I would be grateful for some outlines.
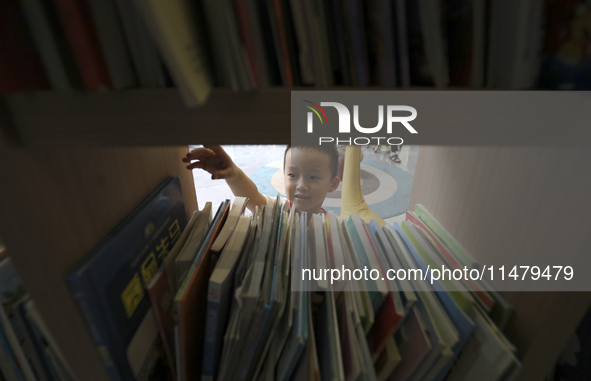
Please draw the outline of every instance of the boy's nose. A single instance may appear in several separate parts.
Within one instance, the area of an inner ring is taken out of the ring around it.
[[[308,188],[304,180],[303,179],[299,179],[297,183],[297,189],[300,190],[304,191],[308,189]]]

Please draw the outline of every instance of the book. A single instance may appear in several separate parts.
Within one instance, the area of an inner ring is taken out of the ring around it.
[[[185,228],[168,254],[163,260],[163,266],[166,272],[170,290],[173,295],[176,294],[177,286],[176,278],[177,280],[175,261],[191,234],[197,217],[199,214],[199,210],[194,211]]]
[[[457,256],[463,265],[468,266],[468,268],[477,268],[478,264],[477,262],[463,247],[427,209],[421,204],[417,204],[415,207],[415,212],[418,217],[425,222],[425,223],[445,244],[452,253]]]
[[[245,345],[245,350],[241,358],[240,364],[237,375],[239,380],[243,380],[251,377],[256,369],[256,361],[265,351],[265,347],[269,336],[276,321],[278,314],[284,303],[281,293],[279,292],[281,285],[280,278],[281,268],[277,263],[283,260],[284,250],[283,252],[280,238],[285,232],[285,228],[282,224],[285,214],[278,194],[274,206],[274,211],[273,226],[271,232],[271,240],[264,265],[265,268],[262,283],[261,292],[259,296],[257,306],[251,319],[253,323],[250,327]]]
[[[354,247],[354,253],[356,253],[359,260],[359,264],[358,269],[368,269],[368,271],[379,268],[377,259],[373,253],[373,249],[363,226],[363,220],[358,216],[352,214],[347,222],[347,227],[349,232],[349,236]],[[365,280],[372,304],[374,314],[377,313],[387,297],[388,291],[386,283],[382,278],[374,279],[368,276]]]
[[[48,1],[42,0],[20,0],[20,4],[25,16],[31,32],[31,36],[38,51],[45,72],[53,90],[63,91],[82,88],[81,80],[66,42],[54,9]]]
[[[174,299],[175,309],[178,319],[178,339],[175,344],[177,360],[177,377],[182,381],[197,379],[202,372],[204,328],[206,316],[207,294],[207,285],[211,270],[211,255],[210,249],[221,228],[229,209],[229,199],[220,205],[195,258],[192,265],[187,274]]]
[[[129,51],[137,79],[141,87],[165,87],[166,83],[165,74],[162,60],[160,56],[155,42],[150,32],[145,20],[133,0],[114,0],[118,15],[121,19],[122,28],[127,46]]]
[[[339,331],[336,313],[335,298],[333,292],[327,292],[321,307],[318,313],[318,321],[316,325],[317,333],[316,331],[319,359],[320,375],[323,380],[344,380],[345,378]]]
[[[401,228],[404,232],[414,247],[414,252],[420,256],[420,261],[426,265],[425,271],[430,268],[442,270],[444,265],[442,259],[438,256],[421,235],[417,229],[410,222],[406,221],[401,224]],[[475,300],[462,283],[442,276],[438,282],[450,295],[465,312],[469,312],[475,303]],[[432,273],[427,275],[428,278],[431,278]]]
[[[204,56],[203,45],[203,39],[196,24],[196,19],[192,17],[192,11],[190,3],[186,0],[178,0],[163,2],[156,0],[135,0],[143,16],[179,90],[187,106],[192,107],[205,103],[211,91],[212,85],[211,76]]]
[[[94,340],[102,360],[111,378],[115,380],[133,380],[146,378],[152,370],[150,366],[158,364],[156,353],[159,345],[158,331],[151,309],[151,304],[144,290],[160,266],[164,258],[187,224],[186,215],[179,177],[170,177],[133,211],[126,219],[68,274],[67,281],[82,316]]]
[[[184,281],[187,274],[192,266],[200,248],[206,236],[209,227],[211,223],[211,203],[207,202],[202,211],[197,215],[194,223],[191,227],[190,235],[174,261],[175,273],[175,281],[177,285],[174,290],[177,290]]]
[[[45,89],[49,87],[49,83],[45,74],[41,59],[35,48],[29,31],[26,26],[26,20],[18,0],[5,0],[0,5],[0,34],[2,37],[0,40],[0,50],[2,53],[2,62],[0,66],[0,93],[4,93],[20,91],[31,91]]]
[[[14,374],[18,380],[35,381],[36,378],[22,346],[22,342],[17,336],[12,326],[4,307],[0,308],[0,339],[3,350],[6,354],[9,362]]]
[[[352,82],[354,86],[361,87],[366,87],[369,83],[369,74],[367,50],[365,30],[365,13],[361,1],[355,0],[342,0],[344,10],[343,14],[345,19],[345,28],[347,35],[347,42]]]
[[[406,212],[406,220],[411,222],[416,225],[419,232],[429,242],[436,253],[440,255],[441,258],[447,266],[456,269],[460,269],[462,268],[460,264],[439,239],[413,212]],[[470,279],[463,280],[463,281],[468,289],[472,292],[476,300],[480,302],[481,306],[487,311],[489,311],[493,308],[495,301],[477,282]]]
[[[403,268],[402,265],[398,259],[393,245],[388,239],[386,231],[373,219],[370,224],[376,236],[377,241],[381,247],[384,255],[384,265],[395,271]],[[393,281],[397,284],[400,291],[400,296],[404,311],[410,310],[417,301],[417,297],[409,280],[405,277],[398,277]]]
[[[103,51],[96,30],[92,21],[89,6],[87,2],[75,0],[53,0],[72,53],[85,88],[92,91],[107,90],[113,87],[112,81],[108,71]]]
[[[0,325],[0,374],[3,376],[4,380],[11,381],[19,381],[24,379],[23,375],[18,366],[15,356],[3,330]]]
[[[420,0],[418,2],[420,17],[420,21],[426,56],[430,67],[434,84],[438,88],[445,88],[449,83],[449,73],[448,60],[446,54],[446,22],[442,8],[442,2],[438,1]]]
[[[174,348],[174,328],[175,324],[174,313],[174,306],[171,292],[164,265],[163,264],[147,286],[146,290],[152,306],[152,310],[158,329],[162,344],[162,348],[164,352],[173,379],[176,379],[176,366]]]
[[[506,2],[498,0],[493,0],[490,5],[491,11],[487,65],[487,87],[503,89],[530,89],[536,85],[540,69],[542,56],[543,24],[542,10],[544,6],[543,1],[517,2]]]
[[[47,356],[51,366],[57,376],[58,380],[65,381],[75,380],[74,376],[48,327],[46,325],[33,300],[29,299],[24,305],[24,312],[27,319],[31,325],[37,332],[42,342],[45,343],[46,347]]]
[[[237,301],[233,312],[234,318],[232,337],[226,336],[220,368],[219,380],[229,380],[236,379],[244,366],[248,368],[249,364],[242,364],[242,357],[249,356],[244,361],[249,363],[252,359],[252,353],[246,353],[247,346],[251,346],[250,352],[254,351],[255,342],[251,342],[251,336],[256,334],[249,332],[252,323],[259,320],[258,315],[264,302],[259,302],[259,298],[265,295],[263,283],[265,272],[267,268],[267,259],[274,250],[276,242],[272,240],[278,226],[276,222],[279,215],[278,207],[279,197],[277,197],[275,203],[264,206],[261,212],[261,217],[258,221],[257,238],[253,247],[253,251],[241,286],[237,288],[235,293]],[[237,362],[239,366],[228,366]]]
[[[379,86],[392,88],[397,86],[397,80],[396,76],[397,70],[397,62],[395,52],[395,41],[396,34],[394,30],[392,2],[388,0],[373,0],[366,2],[367,24],[367,31],[369,43],[368,48],[370,60],[372,83]]]
[[[277,36],[275,42],[278,42],[279,50],[281,57],[280,62],[283,62],[283,69],[281,72],[284,77],[283,80],[285,86],[290,87],[294,86],[294,75],[292,65],[292,59],[288,42],[288,32],[285,20],[285,14],[286,10],[283,5],[282,0],[272,0],[272,3],[268,5],[272,8],[274,18],[270,18],[275,22],[271,23],[273,29]]]
[[[480,88],[484,86],[485,73],[484,66],[486,40],[485,9],[486,1],[480,0],[459,0],[448,2],[445,8],[445,24],[447,40],[447,53],[449,65],[449,80],[450,86]]]
[[[413,372],[418,368],[420,364],[427,355],[431,349],[431,344],[421,316],[414,308],[410,313],[404,324],[404,329],[409,338],[406,346],[401,352],[402,359],[391,375],[391,379],[400,380],[405,380],[409,379]]]
[[[398,365],[402,358],[394,340],[392,336],[388,340],[386,345],[374,363],[374,366],[376,370],[377,381],[383,381],[387,380],[394,370]]]
[[[240,10],[240,20],[244,43],[247,48],[250,60],[255,62],[250,64],[254,72],[255,82],[259,87],[266,87],[270,86],[271,82],[268,65],[267,53],[265,50],[263,31],[260,18],[257,8],[257,0],[235,0],[236,8]],[[241,15],[244,11],[245,15]]]
[[[291,295],[292,307],[288,313],[293,314],[293,321],[289,339],[286,343],[277,365],[276,374],[277,379],[289,379],[293,373],[296,366],[306,347],[308,338],[308,323],[309,295],[306,291],[305,284],[302,278],[296,276],[292,276],[292,281],[298,284],[292,287]],[[302,212],[301,216],[295,216],[294,223],[294,231],[292,256],[294,263],[298,263],[302,269],[307,268],[308,264],[308,250],[306,229],[307,219],[306,212]]]
[[[46,380],[59,381],[57,373],[49,358],[49,353],[48,343],[42,336],[39,330],[28,317],[25,310],[25,304],[31,300],[26,296],[14,305],[14,314],[18,319],[20,324],[26,332],[26,338],[31,351],[30,358],[37,377],[42,380]]]
[[[233,279],[233,274],[236,267],[237,261],[249,232],[250,226],[250,217],[240,217],[237,223],[233,224],[231,236],[229,241],[226,245],[209,279],[207,295],[207,315],[205,323],[204,354],[202,376],[202,380],[214,380],[217,373],[217,369],[221,352],[222,340],[228,318],[229,308],[231,304],[231,287]],[[229,215],[216,241],[217,241],[230,221],[231,214]]]
[[[123,29],[114,0],[89,0],[88,2],[94,23],[104,56],[107,67],[114,89],[121,89],[138,86],[138,81],[132,63],[130,53],[124,36]]]
[[[244,197],[236,197],[233,202],[230,211],[222,229],[211,247],[211,251],[215,253],[220,253],[228,240],[230,236],[233,232],[239,220],[239,218],[244,212],[248,199]]]
[[[394,5],[394,9],[395,31],[396,41],[395,45],[396,49],[396,55],[399,69],[398,74],[399,82],[401,87],[406,88],[410,87],[411,82],[410,73],[409,50],[408,27],[407,23],[406,6],[405,7],[406,0],[395,0]]]
[[[246,2],[245,0],[234,0],[233,3],[236,13],[236,15],[240,40],[244,47],[246,52],[246,56],[248,60],[248,67],[252,76],[254,86],[258,88],[260,80],[259,77],[259,71],[255,57],[255,49],[261,46],[254,47],[253,38],[250,28],[255,27],[253,23],[249,23],[248,18],[249,17]]]

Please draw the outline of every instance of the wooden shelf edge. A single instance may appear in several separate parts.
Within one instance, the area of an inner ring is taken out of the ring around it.
[[[0,97],[0,127],[6,138],[16,146],[31,148],[45,146],[173,146],[193,144],[289,144],[291,139],[291,92],[300,90],[313,91],[401,91],[392,101],[403,101],[424,106],[416,122],[420,127],[420,133],[404,137],[404,144],[427,145],[488,146],[591,146],[591,132],[586,122],[591,115],[588,106],[589,99],[583,95],[573,98],[573,102],[561,101],[562,113],[558,116],[530,100],[527,106],[523,104],[524,92],[485,91],[479,108],[468,109],[461,103],[474,96],[463,91],[456,91],[412,88],[402,90],[375,88],[360,89],[344,88],[290,88],[274,87],[240,94],[227,89],[215,88],[206,104],[197,108],[186,108],[177,89],[138,89],[98,93],[80,92],[40,92],[16,94]],[[497,109],[508,108],[509,119],[496,119]],[[549,115],[528,123],[524,116],[533,114]],[[542,96],[544,92],[531,92],[535,99],[548,100]],[[570,128],[557,130],[557,118]],[[521,119],[514,117],[521,112]]]
[[[196,108],[186,108],[177,89],[142,89],[103,93],[67,92],[42,92],[15,94],[0,99],[0,120],[4,134],[13,144],[25,147],[49,146],[169,146],[193,144],[288,144],[290,139],[290,90],[276,88],[247,93],[237,93],[223,89],[214,89],[208,101],[204,106]]]

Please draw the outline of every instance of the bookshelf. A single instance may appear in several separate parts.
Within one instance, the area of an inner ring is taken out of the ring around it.
[[[192,177],[180,160],[186,152],[188,143],[248,144],[289,143],[289,89],[271,89],[243,95],[217,88],[206,105],[198,109],[186,110],[175,90],[139,90],[101,94],[45,92],[13,95],[1,99],[0,117],[3,132],[0,136],[0,234],[11,252],[14,262],[71,366],[78,380],[98,381],[109,380],[64,279],[67,272],[77,263],[151,192],[167,175],[180,175],[188,213],[197,207]],[[515,148],[422,146],[410,205],[422,203],[484,264],[497,250],[526,242],[536,235],[535,230],[515,228],[518,222],[533,222],[536,229],[550,229],[553,224],[542,221],[546,216],[556,223],[569,217],[569,200],[585,200],[586,188],[577,186],[581,180],[591,178],[591,164],[584,148]],[[518,348],[524,366],[518,380],[541,380],[556,359],[568,337],[591,304],[591,293],[515,293],[504,293],[516,310],[507,330],[508,337]],[[586,235],[591,227],[588,221],[559,242],[571,241],[565,249],[590,250]],[[531,188],[528,174],[536,171],[547,181],[547,186]],[[523,246],[526,255],[535,255],[536,250],[553,250],[555,246],[544,247],[544,242]],[[518,168],[507,175],[502,170],[513,164]],[[491,245],[497,236],[506,237],[502,242]],[[533,197],[535,202],[522,203],[525,197]],[[588,200],[582,210],[590,210]],[[539,212],[540,205],[545,205],[544,213]],[[473,137],[480,132],[476,126]],[[512,190],[505,189],[510,182]]]

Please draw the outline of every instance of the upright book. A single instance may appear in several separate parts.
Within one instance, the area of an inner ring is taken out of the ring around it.
[[[102,360],[112,380],[148,380],[151,372],[158,369],[152,366],[157,363],[166,364],[166,361],[157,361],[160,343],[157,326],[151,308],[151,303],[145,292],[147,286],[187,224],[187,221],[179,177],[170,177],[130,215],[78,265],[69,273],[67,280],[82,315],[94,340]]]

